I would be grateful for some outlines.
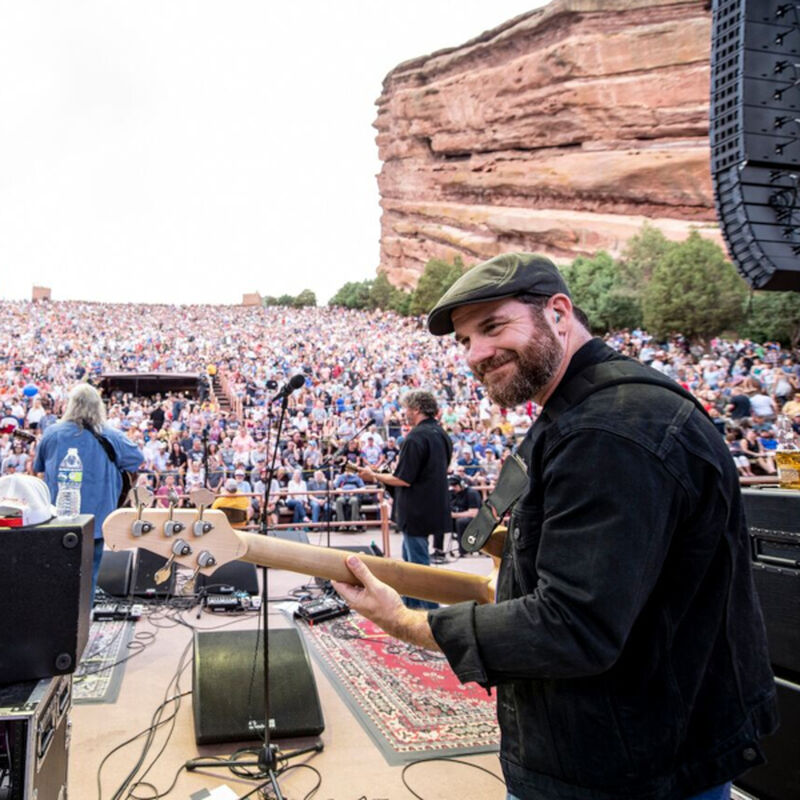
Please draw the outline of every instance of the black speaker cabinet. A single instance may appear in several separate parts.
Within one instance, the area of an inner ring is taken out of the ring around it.
[[[33,527],[0,529],[0,570],[2,574],[3,598],[0,604],[0,628],[2,639],[0,647],[0,685],[70,673],[75,670],[87,641],[90,622],[90,604],[94,518],[90,515],[81,515],[71,522],[53,522]]]
[[[196,591],[205,590],[211,594],[229,592],[245,592],[252,596],[258,594],[259,590],[256,566],[250,563],[238,561],[232,561],[220,567],[208,576],[198,573],[196,580]]]
[[[160,584],[155,583],[155,573],[167,563],[166,559],[143,548],[137,548],[135,575],[133,585],[133,594],[137,597],[153,599],[166,597],[175,593],[175,565],[171,567],[170,575],[166,581]]]
[[[196,632],[194,640],[193,690],[192,697],[196,743],[201,744],[262,739],[265,716],[264,700],[263,635],[254,630]],[[314,677],[308,655],[299,633],[294,629],[269,630],[268,661],[270,737],[283,738],[319,735],[325,727]]]
[[[714,0],[712,27],[710,132],[712,174],[714,181],[715,200],[721,229],[736,267],[753,288],[773,290],[800,290],[800,196],[797,185],[797,172],[800,165],[800,130],[797,123],[800,100],[798,92],[798,11],[796,3],[783,0]]]
[[[130,550],[113,551],[105,550],[103,554],[98,574],[97,585],[108,595],[118,598],[126,598],[131,593],[134,567],[134,552]]]
[[[794,681],[800,681],[800,492],[776,489],[745,489],[742,494],[752,548],[754,577],[765,620],[771,661],[776,674]]]
[[[777,678],[776,685],[780,718],[780,726],[777,732],[763,741],[767,763],[755,768],[736,780],[735,785],[760,800],[793,800],[800,796],[800,685]]]
[[[39,681],[29,681],[0,687],[0,750],[3,754],[3,767],[0,771],[0,796],[6,800],[66,800],[69,739],[69,726],[68,719],[71,702],[72,680],[70,676],[59,676]]]

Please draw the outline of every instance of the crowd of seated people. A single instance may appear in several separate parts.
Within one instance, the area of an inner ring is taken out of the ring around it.
[[[533,402],[505,410],[492,403],[471,373],[461,348],[451,337],[430,337],[420,318],[404,318],[389,312],[315,308],[294,309],[273,307],[113,305],[97,303],[0,301],[0,473],[30,472],[36,443],[14,436],[15,429],[37,437],[60,417],[68,388],[78,380],[98,381],[105,372],[190,372],[224,379],[227,394],[219,397],[210,387],[196,396],[170,392],[142,397],[116,390],[106,394],[108,424],[126,433],[145,453],[139,482],[150,486],[163,506],[201,486],[228,497],[235,482],[237,495],[248,498],[250,519],[260,519],[263,499],[269,495],[268,519],[295,523],[332,521],[352,526],[382,497],[344,469],[346,463],[391,471],[406,432],[399,400],[410,389],[423,387],[435,392],[441,406],[441,423],[454,442],[451,472],[466,487],[485,489],[495,481],[502,462],[540,412]],[[774,451],[779,442],[778,417],[785,414],[793,434],[800,432],[800,365],[796,354],[771,343],[714,339],[702,350],[680,337],[657,343],[641,329],[606,334],[608,344],[674,379],[700,399],[725,437],[742,476],[775,474]],[[275,387],[297,373],[304,376],[304,384],[289,397],[282,420],[279,403],[270,403]]]

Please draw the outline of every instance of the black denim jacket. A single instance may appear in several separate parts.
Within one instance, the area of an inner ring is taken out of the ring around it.
[[[678,800],[725,781],[764,761],[758,740],[776,728],[774,689],[762,619],[751,575],[749,542],[741,504],[737,472],[723,440],[708,418],[689,400],[655,385],[628,384],[600,390],[551,420],[547,409],[562,402],[558,389],[527,436],[532,437],[529,490],[512,512],[495,605],[460,604],[429,613],[433,633],[460,679],[497,687],[502,763],[509,790],[521,798],[569,798],[573,800]],[[560,386],[590,365],[621,356],[594,339],[577,352]]]

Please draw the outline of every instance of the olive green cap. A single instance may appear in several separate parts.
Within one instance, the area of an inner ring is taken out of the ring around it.
[[[454,331],[451,314],[454,308],[464,305],[490,301],[521,295],[533,295],[550,296],[560,293],[570,296],[568,288],[556,265],[549,259],[540,255],[528,253],[509,253],[498,256],[472,267],[451,286],[428,315],[427,322],[429,330],[433,335],[444,335]]]

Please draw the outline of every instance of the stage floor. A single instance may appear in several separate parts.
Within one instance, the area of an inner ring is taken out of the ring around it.
[[[252,615],[199,612],[195,609],[145,616],[135,624],[134,640],[146,644],[142,652],[127,661],[118,697],[115,703],[76,704],[71,712],[72,732],[69,757],[69,797],[73,800],[110,800],[142,757],[145,735],[110,755],[120,744],[148,729],[161,702],[185,692],[173,721],[159,727],[143,763],[148,766],[162,748],[163,752],[144,777],[156,790],[140,786],[136,797],[190,798],[205,789],[214,798],[243,797],[257,784],[234,775],[226,769],[205,769],[177,774],[186,760],[202,756],[227,756],[240,746],[254,746],[252,742],[198,746],[195,742],[192,703],[191,645],[194,630],[257,628],[258,620]],[[305,768],[291,770],[278,781],[285,800],[302,800],[321,779],[316,800],[398,800],[414,797],[403,784],[403,770],[408,784],[424,800],[489,800],[505,798],[505,788],[498,780],[469,765],[434,760],[421,762],[410,767],[390,766],[315,660],[311,660],[326,728],[319,738],[325,749],[290,761],[292,765],[309,764],[320,776]],[[281,598],[308,582],[308,577],[271,569],[268,575],[270,598]],[[492,567],[489,558],[471,557],[448,563],[446,567],[486,575]],[[368,545],[375,537],[374,532],[332,534],[331,546]],[[491,753],[460,758],[500,776],[497,754]],[[290,623],[275,601],[269,604],[269,628],[286,628]],[[277,741],[283,752],[313,744],[317,739]],[[187,667],[176,690],[174,680],[176,670],[188,646]],[[400,535],[392,534],[392,553],[400,553]],[[177,703],[172,700],[163,718],[171,717]],[[225,785],[233,792],[226,796],[220,790]],[[315,534],[309,534],[312,543],[317,543]],[[98,792],[98,770],[102,787]]]

